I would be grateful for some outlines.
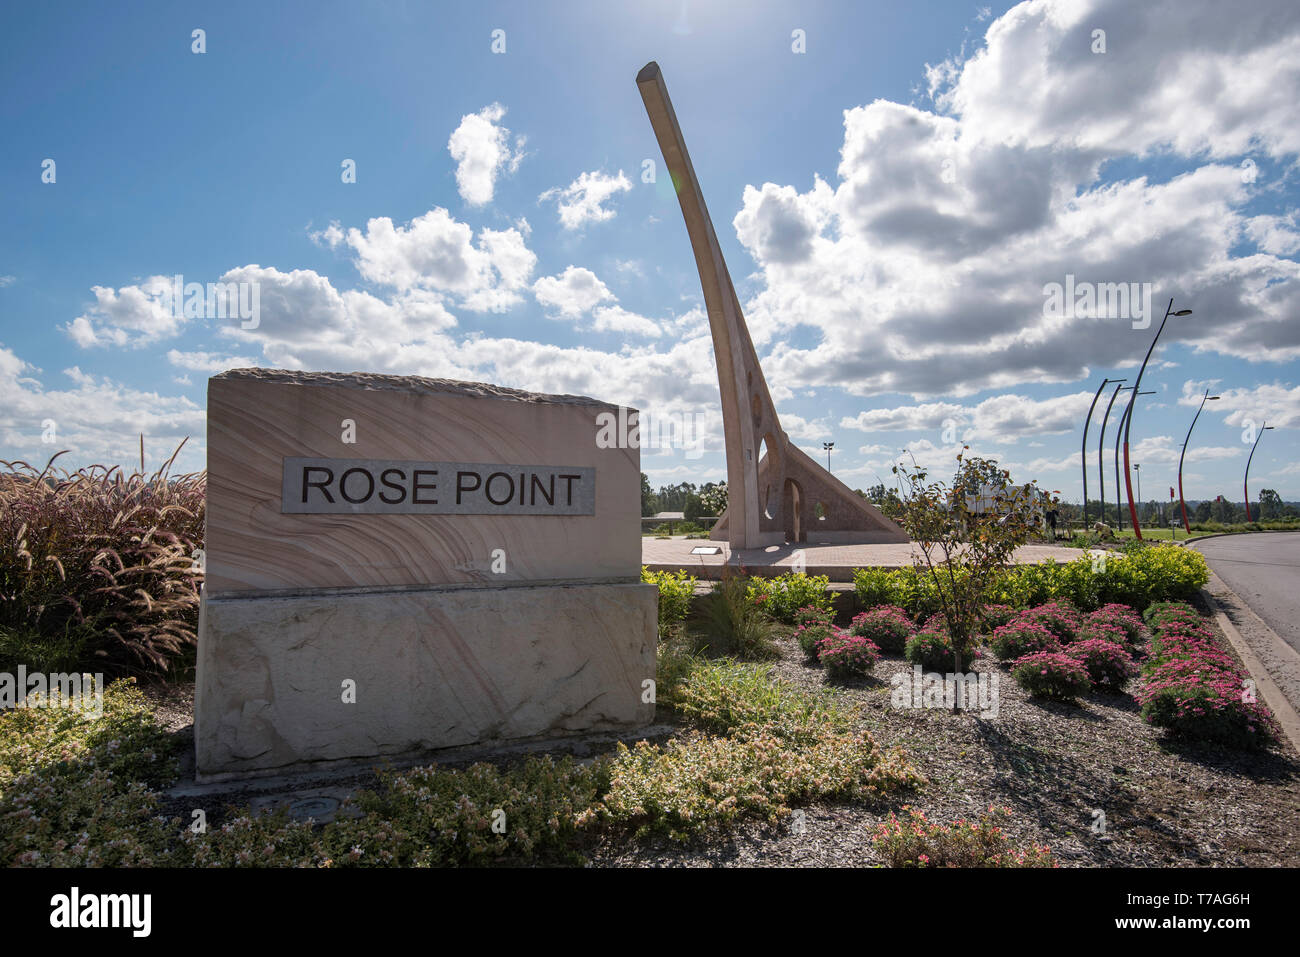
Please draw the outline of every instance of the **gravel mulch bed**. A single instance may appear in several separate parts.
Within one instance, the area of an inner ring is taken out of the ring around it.
[[[1300,863],[1300,759],[1283,745],[1255,753],[1173,742],[1143,721],[1129,694],[1095,694],[1074,705],[1031,699],[991,656],[975,662],[976,673],[999,673],[997,715],[983,718],[968,712],[891,708],[892,675],[911,672],[911,665],[897,655],[882,657],[872,676],[834,687],[864,708],[864,722],[882,747],[901,746],[930,783],[912,794],[896,796],[896,805],[911,804],[937,823],[972,817],[995,803],[1012,811],[1005,830],[1018,843],[1047,844],[1063,866],[1294,866]],[[870,838],[891,809],[821,803],[804,809],[802,821],[781,826],[749,825],[722,837],[681,847],[662,840],[634,846],[611,839],[594,850],[595,866],[880,866]],[[775,671],[781,678],[806,689],[832,686],[819,666],[806,664],[793,640],[783,640]],[[1095,812],[1104,813],[1104,833],[1094,833]]]

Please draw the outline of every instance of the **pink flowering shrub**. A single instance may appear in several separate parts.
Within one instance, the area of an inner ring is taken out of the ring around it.
[[[949,623],[943,612],[936,612],[925,619],[920,630],[949,634]]]
[[[993,603],[984,605],[981,612],[984,631],[990,631],[1007,624],[1017,617],[1018,613],[1011,605]]]
[[[1159,602],[1149,606],[1143,614],[1143,619],[1147,626],[1154,631],[1167,628],[1174,624],[1200,625],[1202,621],[1201,616],[1189,604],[1182,602]]]
[[[1082,616],[1067,599],[1058,599],[1021,612],[1015,620],[1021,622],[1028,622],[1042,625],[1054,634],[1060,642],[1067,643],[1074,640],[1078,629],[1082,622]]]
[[[1219,646],[1214,633],[1190,607],[1169,602],[1163,607],[1153,606],[1151,655],[1143,671],[1136,699],[1147,722],[1166,729],[1176,736],[1244,748],[1262,747],[1278,738],[1279,729],[1269,709],[1258,700],[1233,658]]]
[[[1207,665],[1226,671],[1236,671],[1236,662],[1217,645],[1211,632],[1203,627],[1180,626],[1182,630],[1160,632],[1153,636],[1151,649],[1150,662],[1156,664],[1175,658],[1194,658]]]
[[[871,671],[879,657],[879,649],[875,643],[866,638],[836,630],[833,634],[819,642],[817,646],[818,658],[832,679],[841,679],[864,675]]]
[[[1270,711],[1253,696],[1239,671],[1223,667],[1219,658],[1193,654],[1183,657],[1172,657],[1151,662],[1143,672],[1140,688],[1135,696],[1145,720],[1178,736],[1246,748],[1262,747],[1277,739],[1278,728]]]
[[[995,654],[1004,662],[1014,660],[1036,652],[1059,651],[1061,646],[1055,634],[1041,624],[1020,620],[1016,620],[994,630],[990,639],[991,646]]]
[[[902,653],[907,639],[915,629],[911,620],[900,607],[888,605],[879,605],[854,617],[850,629],[851,634],[871,640],[880,649],[895,653]]]
[[[794,615],[794,622],[795,626],[822,625],[830,626],[833,622],[833,613],[831,609],[810,605],[799,608]]]
[[[1080,626],[1076,634],[1075,642],[1086,641],[1099,641],[1116,644],[1133,652],[1137,652],[1140,646],[1136,644],[1130,644],[1129,633],[1119,624],[1114,621],[1085,619]]]
[[[945,631],[933,630],[927,627],[917,632],[906,642],[904,653],[907,660],[928,670],[946,673],[954,672],[956,668],[955,657],[950,638]],[[963,656],[963,668],[969,667],[972,662]],[[972,654],[975,659],[981,658],[981,652],[976,648]]]
[[[906,817],[901,819],[891,811],[888,819],[880,824],[873,839],[874,847],[890,867],[1058,867],[1047,846],[1031,845],[1023,849],[1017,848],[1006,835],[1001,825],[1009,818],[1009,809],[991,807],[975,821],[961,819],[950,825],[931,824],[923,812],[905,805]]]
[[[1137,674],[1137,667],[1128,651],[1120,643],[1094,638],[1086,638],[1072,643],[1065,648],[1065,654],[1081,662],[1087,671],[1094,687],[1100,690],[1118,692]]]
[[[1088,616],[1083,625],[1103,623],[1110,626],[1122,628],[1127,637],[1123,644],[1131,648],[1139,647],[1145,636],[1145,629],[1142,619],[1131,606],[1116,603],[1112,603],[1100,607]]]
[[[843,632],[835,626],[829,623],[814,622],[806,625],[800,625],[795,629],[794,636],[801,649],[809,661],[814,661],[818,658],[817,646],[824,639]]]
[[[1064,653],[1049,651],[1027,655],[1013,662],[1012,675],[1019,685],[1033,696],[1065,701],[1071,701],[1091,690],[1092,681],[1088,671],[1082,662]]]

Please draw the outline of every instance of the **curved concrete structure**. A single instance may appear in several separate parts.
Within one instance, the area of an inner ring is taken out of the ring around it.
[[[677,193],[696,260],[712,334],[721,395],[730,503],[710,537],[727,540],[733,548],[752,548],[787,542],[887,543],[908,541],[904,531],[791,443],[781,427],[764,378],[659,66],[653,60],[637,74],[638,87]]]

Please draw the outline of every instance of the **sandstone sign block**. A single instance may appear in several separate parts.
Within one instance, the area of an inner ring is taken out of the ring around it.
[[[201,612],[195,730],[198,771],[202,778],[269,772],[312,762],[391,755],[455,746],[642,725],[653,719],[653,700],[643,689],[655,673],[657,590],[640,582],[640,450],[598,447],[598,416],[618,408],[584,397],[539,395],[481,384],[362,374],[303,373],[257,369],[226,372],[209,380],[206,575]]]

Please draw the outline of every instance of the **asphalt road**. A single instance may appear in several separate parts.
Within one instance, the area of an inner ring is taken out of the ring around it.
[[[1300,652],[1300,531],[1238,534],[1192,541],[1191,546],[1201,551],[1216,574],[1262,619],[1294,649]]]

